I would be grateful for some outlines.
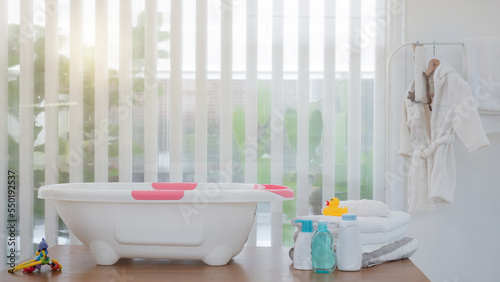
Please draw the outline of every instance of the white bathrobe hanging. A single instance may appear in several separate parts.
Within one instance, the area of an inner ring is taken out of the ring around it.
[[[437,68],[431,80],[431,88],[434,79],[434,97],[432,103],[432,112],[427,104],[413,102],[409,99],[404,98],[402,114],[400,154],[411,159],[410,167],[408,175],[409,207],[409,212],[414,213],[419,210],[434,210],[434,202],[441,201],[452,202],[455,189],[455,162],[453,144],[456,134],[470,152],[474,151],[488,145],[489,141],[482,126],[469,85],[449,65],[441,64]],[[413,82],[408,91],[414,91],[414,82]]]

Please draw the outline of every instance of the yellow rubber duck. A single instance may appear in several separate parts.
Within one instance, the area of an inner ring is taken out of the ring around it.
[[[334,216],[340,216],[343,214],[349,213],[348,212],[348,208],[346,207],[340,208],[338,207],[340,202],[339,202],[338,198],[331,198],[330,201],[326,201],[327,208],[326,206],[322,211],[323,215]]]

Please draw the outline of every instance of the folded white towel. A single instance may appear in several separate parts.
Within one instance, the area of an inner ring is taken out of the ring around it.
[[[380,201],[370,200],[362,199],[364,200],[358,200],[340,201],[339,207],[348,207],[348,214],[355,214],[360,217],[362,216],[366,217],[367,216],[386,217],[390,213],[390,209],[388,205]]]
[[[428,103],[427,98],[427,94],[426,81],[422,73],[426,71],[427,65],[426,67],[427,61],[427,51],[425,47],[421,46],[417,46],[415,49],[415,59],[414,63],[415,79],[415,101],[424,103]]]
[[[481,114],[492,114],[496,115],[500,114],[500,68],[498,67],[500,64],[500,37],[477,37],[475,38],[466,38],[463,40],[465,49],[464,56],[463,71],[464,79],[470,84],[473,95],[476,99],[478,112]]]
[[[357,218],[359,227],[359,233],[384,232],[388,232],[409,224],[411,217],[408,213],[403,212],[399,211],[390,211],[386,217],[364,216],[360,216]],[[295,218],[291,220],[291,224],[297,227],[301,227],[301,222],[294,222],[297,220],[313,220],[313,229],[317,231],[318,220],[323,220],[327,221],[328,226],[328,230],[333,233],[334,231],[338,232],[338,228],[342,217],[335,216],[313,215],[306,216],[300,216]]]
[[[396,229],[385,232],[360,233],[360,241],[362,245],[379,244],[385,244],[395,240],[395,239],[403,237],[407,233],[409,229],[409,225],[404,225]]]

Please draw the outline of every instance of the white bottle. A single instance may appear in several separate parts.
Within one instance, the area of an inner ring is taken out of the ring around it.
[[[313,227],[312,220],[298,220],[295,222],[301,222],[302,224],[301,233],[300,231],[298,235],[295,244],[293,254],[294,268],[301,270],[312,270],[311,244],[312,239],[313,235]]]
[[[357,220],[357,216],[354,214],[344,214],[340,223],[339,234],[337,242],[337,268],[342,271],[359,271],[361,268],[362,257],[362,253],[361,246],[359,238],[359,229]]]

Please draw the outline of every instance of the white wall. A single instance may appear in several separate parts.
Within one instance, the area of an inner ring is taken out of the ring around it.
[[[455,196],[455,203],[439,207],[437,212],[417,216],[413,218],[409,235],[419,240],[419,249],[412,259],[417,266],[433,281],[500,281],[498,270],[500,261],[500,133],[488,135],[491,145],[470,155],[460,141],[455,142],[457,181]],[[460,42],[464,37],[479,36],[500,36],[500,0],[407,0],[407,41],[417,41]],[[446,46],[437,46],[436,57],[456,68],[458,72],[462,73],[462,47]],[[413,68],[409,67],[407,73],[411,73]]]

